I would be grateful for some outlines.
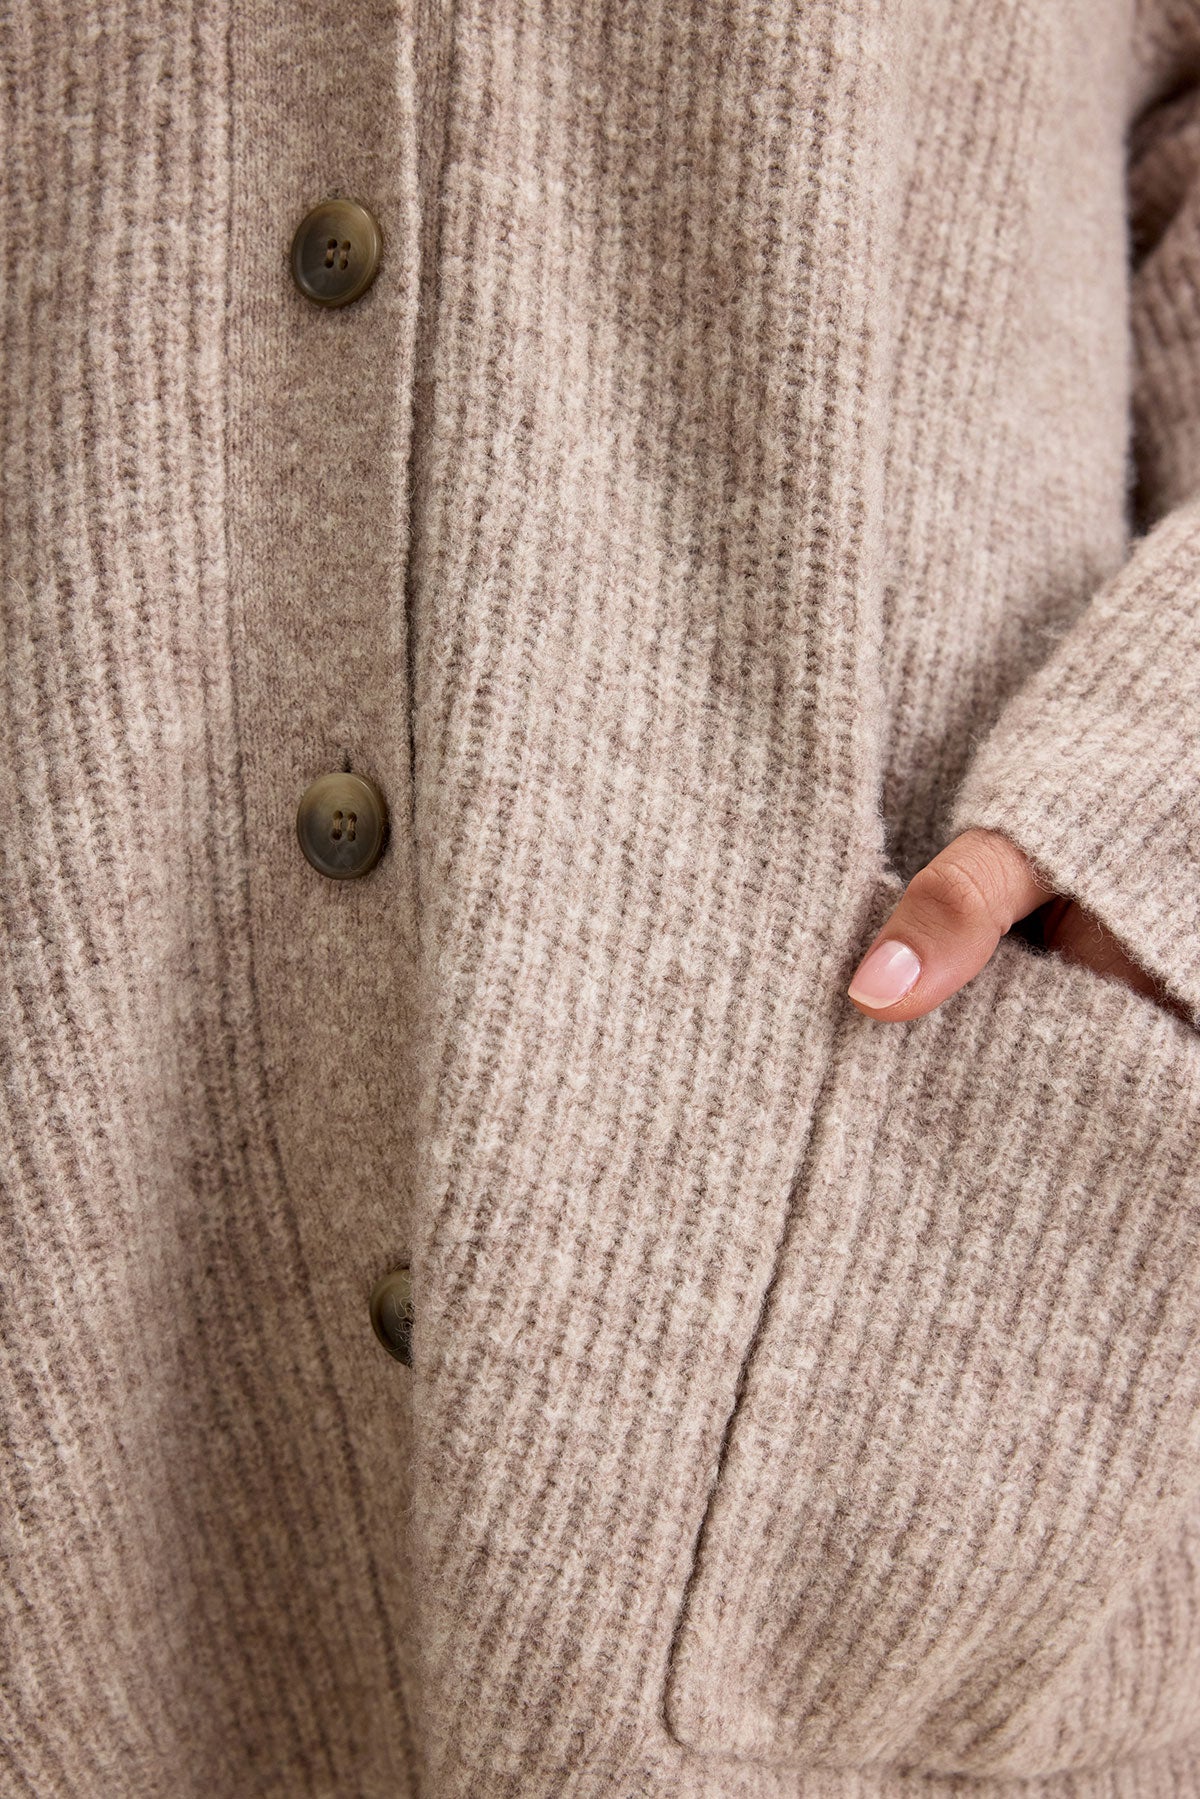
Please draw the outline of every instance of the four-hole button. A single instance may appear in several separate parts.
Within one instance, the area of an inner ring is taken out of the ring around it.
[[[296,823],[299,844],[310,865],[334,880],[361,877],[371,870],[382,852],[387,832],[387,807],[380,789],[369,778],[358,773],[334,772],[320,776],[309,785],[299,802]]]
[[[297,286],[306,297],[324,308],[342,306],[359,298],[371,284],[378,270],[383,240],[377,221],[364,206],[350,199],[332,199],[320,203],[302,219],[294,235],[291,250],[291,270]]]

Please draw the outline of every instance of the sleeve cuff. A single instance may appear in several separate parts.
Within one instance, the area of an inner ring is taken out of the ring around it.
[[[977,746],[948,813],[949,838],[975,826],[1000,831],[1015,841],[1053,886],[1095,915],[1132,957],[1188,1008],[1200,1028],[1200,503],[1199,498],[1175,509],[1138,542],[1131,557],[1063,634],[1045,663],[1011,696],[991,729]]]

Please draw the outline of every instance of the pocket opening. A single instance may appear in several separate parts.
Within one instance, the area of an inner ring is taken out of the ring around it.
[[[1066,1713],[1067,1669],[1104,1639],[1119,1606],[1197,1497],[1200,1394],[1200,1035],[1145,994],[1008,935],[980,975],[928,1017],[893,1027],[853,1012],[839,1030],[807,1157],[749,1344],[706,1504],[668,1664],[662,1708],[670,1731],[687,1748],[782,1767],[902,1763],[935,1772],[1023,1777],[1075,1765],[1109,1734],[1116,1745],[1137,1737],[1136,1696],[1082,1722]],[[907,883],[883,867],[869,907],[873,936]],[[905,1115],[914,1102],[932,1108],[926,1121]]]

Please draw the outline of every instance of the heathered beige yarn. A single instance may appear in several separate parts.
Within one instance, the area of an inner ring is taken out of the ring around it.
[[[1176,1799],[1200,1788],[1200,6],[1178,0],[550,0],[14,1],[2,24],[0,1174],[3,1189],[0,1795],[47,1799],[945,1799]],[[1194,1019],[1008,935],[983,973],[926,1019],[882,1026],[845,999],[847,979],[910,876],[961,828],[1004,828],[1185,1002]],[[294,811],[308,782],[338,766],[369,773],[389,799],[392,840],[368,879],[324,881],[298,853]],[[385,233],[380,276],[359,304],[323,313],[290,284],[291,231],[310,204],[339,191],[366,201]],[[368,1324],[371,1285],[402,1261],[414,1270],[414,1366],[389,1359]]]

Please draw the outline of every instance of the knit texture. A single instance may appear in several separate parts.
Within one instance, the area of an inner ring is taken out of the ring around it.
[[[56,1799],[1122,1799],[1200,1795],[1200,288],[1200,9],[1190,0],[785,0],[635,5],[619,0],[18,1],[3,17],[0,531],[0,1297],[0,1794]],[[844,986],[913,872],[968,823],[1005,829],[1192,1009],[1194,1020],[1009,934],[982,973],[925,1020],[884,1026],[854,1009]],[[369,204],[384,232],[379,277],[354,306],[322,312],[291,285],[287,249],[301,215],[336,192]],[[318,774],[364,772],[388,798],[389,848],[366,880],[325,881],[298,852],[295,806]],[[412,1265],[413,1367],[386,1356],[367,1319],[375,1279]]]

